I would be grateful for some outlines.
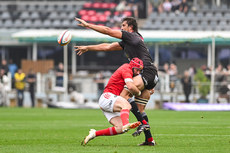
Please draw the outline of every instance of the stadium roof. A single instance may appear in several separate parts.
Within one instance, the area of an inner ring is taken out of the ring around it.
[[[229,44],[230,42],[230,32],[222,31],[155,31],[143,30],[139,32],[143,35],[145,42],[156,43],[161,44],[182,43],[194,43],[207,44],[212,42],[212,38],[216,38],[215,39],[216,44]],[[12,36],[14,39],[18,39],[21,42],[57,42],[57,39],[58,35],[64,30],[53,30],[49,29],[45,30],[33,30],[31,29],[13,33]],[[112,42],[117,41],[119,40],[99,33],[92,30],[81,30],[77,29],[79,30],[70,30],[72,34],[72,42]]]

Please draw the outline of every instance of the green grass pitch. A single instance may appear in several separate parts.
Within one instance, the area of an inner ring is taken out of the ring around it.
[[[89,129],[93,128],[97,130],[106,128],[110,126],[100,110],[78,110],[56,109],[45,109],[15,108],[4,108],[0,108],[0,153],[60,153],[98,153],[154,153],[152,152],[161,153],[230,153],[230,112],[183,112],[156,110],[148,110],[146,111],[149,117],[152,134],[157,143],[155,147],[149,146],[138,146],[136,145],[144,141],[144,137],[143,133],[138,137],[132,137],[131,133],[135,130],[131,130],[127,133],[116,136],[108,136],[98,137],[88,143],[85,147],[80,145],[82,140],[88,133]],[[132,113],[130,116],[130,121],[132,122],[136,121]]]

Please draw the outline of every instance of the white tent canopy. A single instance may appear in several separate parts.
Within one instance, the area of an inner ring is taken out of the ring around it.
[[[166,40],[170,41],[177,40],[200,39],[211,38],[215,37],[216,38],[230,39],[230,31],[179,31],[151,31],[143,30],[139,32],[143,35],[143,36],[145,40],[149,41],[154,40]],[[23,40],[40,38],[45,38],[49,39],[49,37],[51,41],[60,34],[63,30],[50,29],[42,30],[35,30],[29,29],[31,30],[25,30],[17,32],[11,35],[14,38]],[[69,29],[72,34],[73,40],[78,39],[76,40],[80,39],[84,40],[85,38],[88,39],[107,39],[111,41],[115,41],[112,38],[106,35],[101,34],[92,30],[77,30]]]

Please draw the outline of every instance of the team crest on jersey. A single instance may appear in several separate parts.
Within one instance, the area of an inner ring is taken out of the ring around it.
[[[112,106],[112,102],[114,101],[110,100],[109,105],[110,108]]]
[[[105,92],[104,96],[107,100],[108,99],[112,96],[110,94],[106,93]]]
[[[147,86],[148,84],[147,79],[146,81],[145,77],[142,77],[143,80],[145,85]]]
[[[159,80],[158,76],[156,74],[154,81],[155,84],[157,84]]]

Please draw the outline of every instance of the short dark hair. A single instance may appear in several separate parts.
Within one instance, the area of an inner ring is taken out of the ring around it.
[[[126,21],[128,25],[128,26],[132,26],[133,27],[133,31],[136,32],[138,32],[138,27],[136,19],[132,17],[127,17],[123,18],[122,22]]]

